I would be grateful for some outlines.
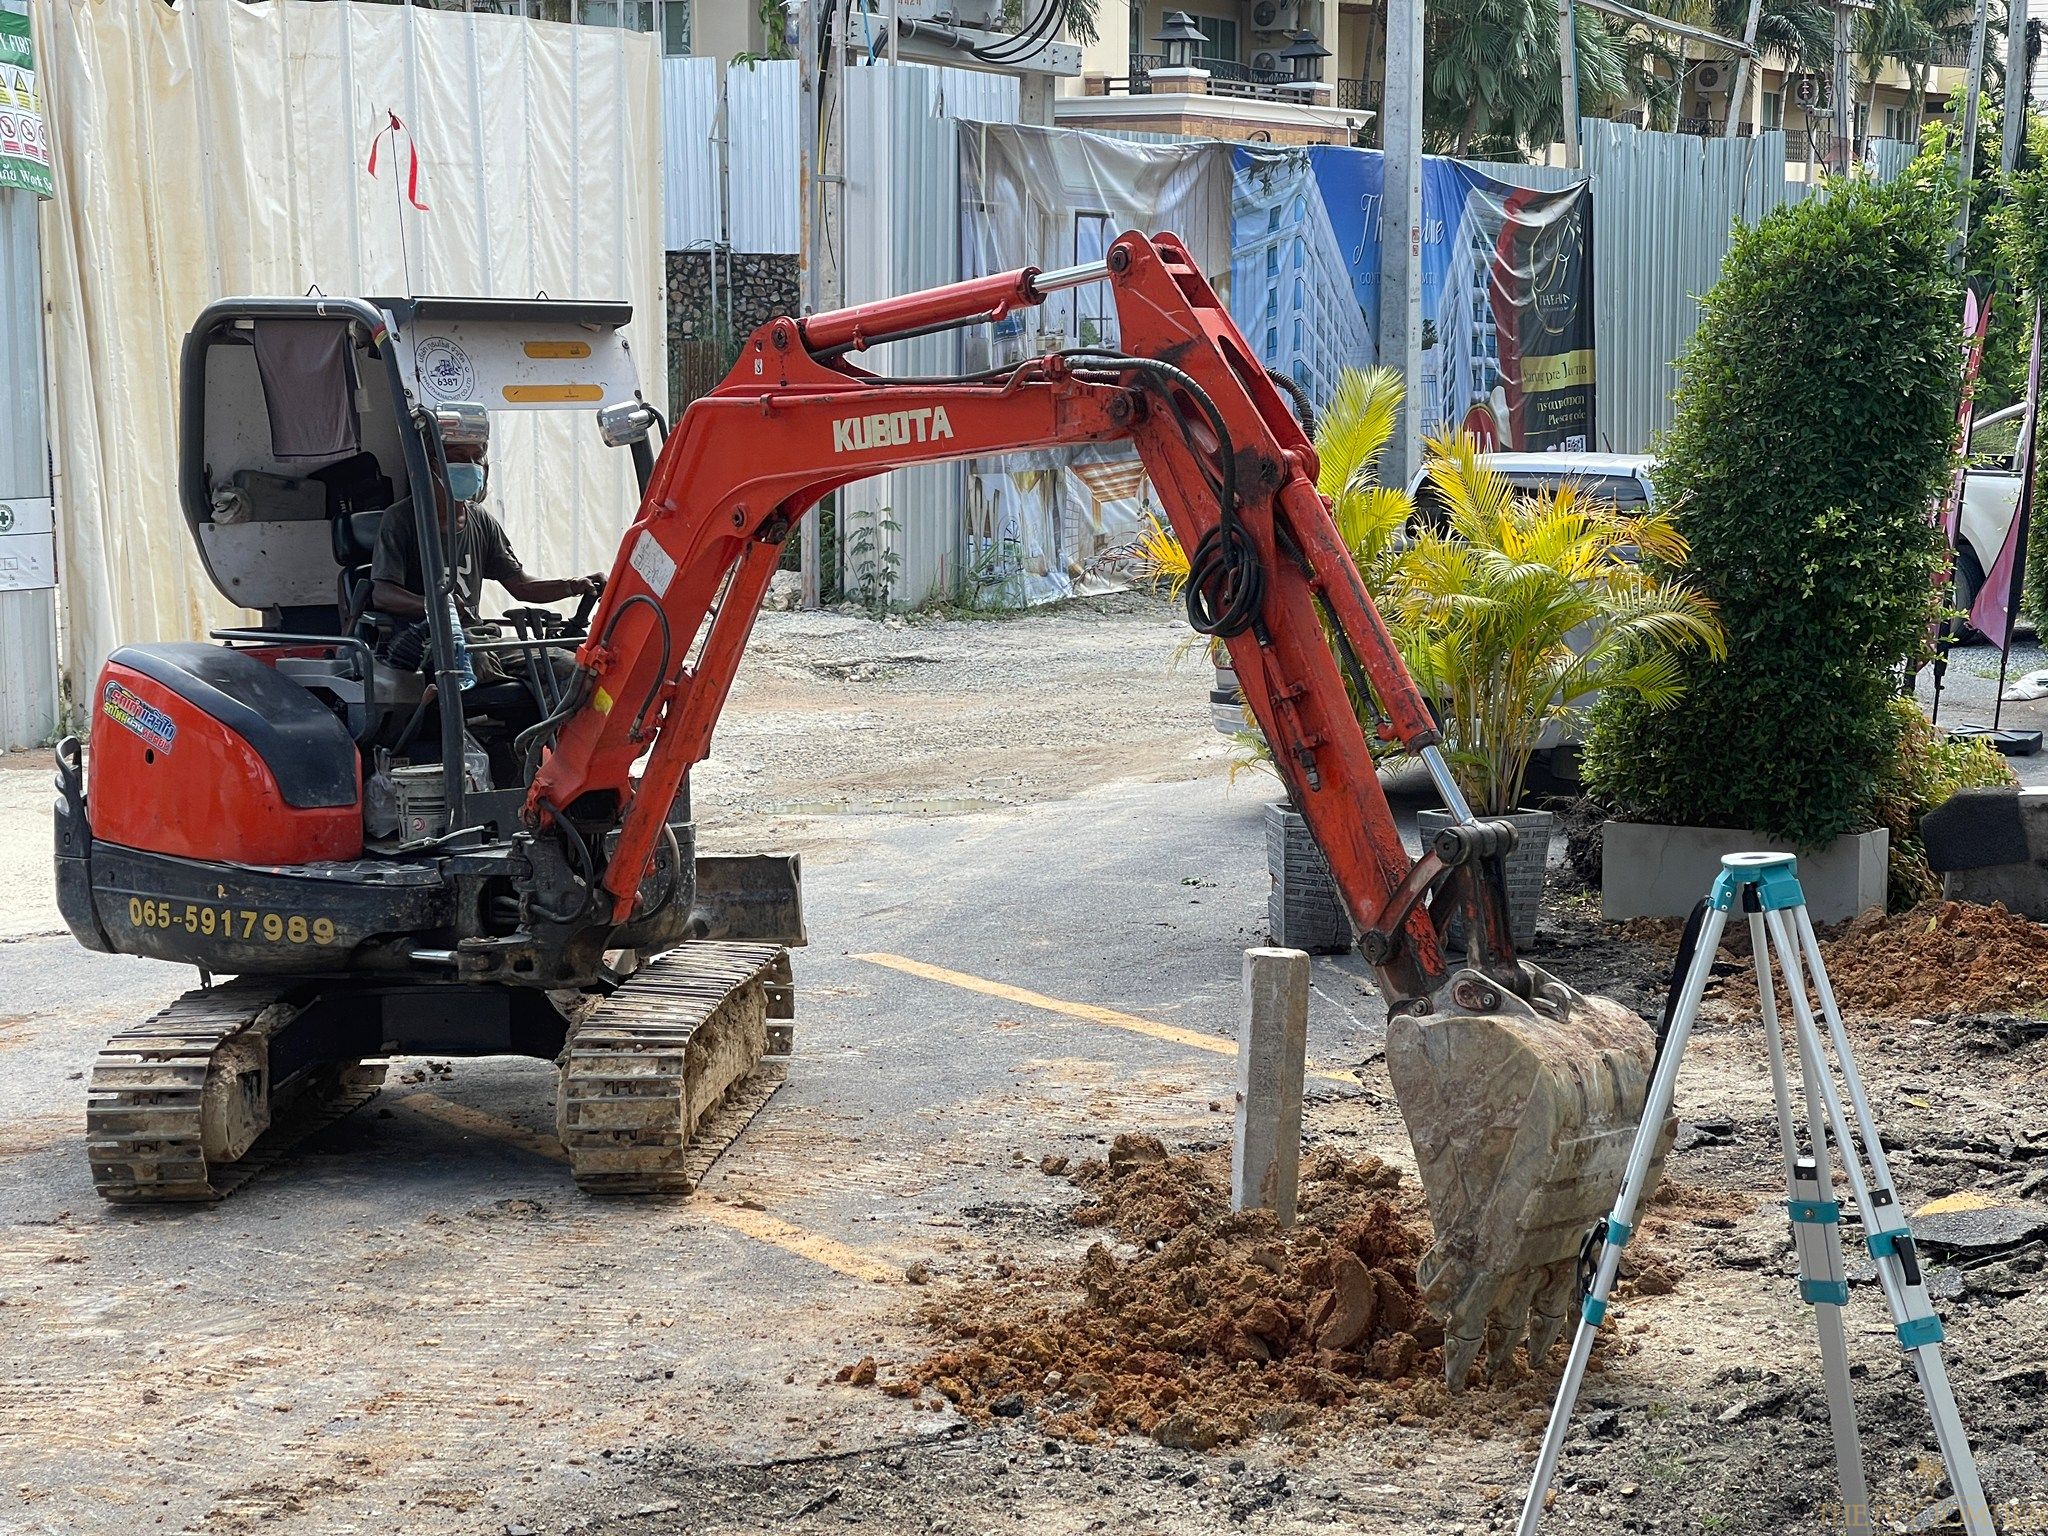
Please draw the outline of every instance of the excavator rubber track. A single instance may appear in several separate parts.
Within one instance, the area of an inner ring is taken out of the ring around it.
[[[671,951],[640,969],[572,1029],[564,1051],[556,1128],[578,1186],[589,1194],[668,1195],[689,1193],[709,1163],[781,1084],[784,1064],[766,1058],[788,1054],[794,991],[788,949],[776,944],[696,942]]]
[[[265,981],[241,980],[188,992],[152,1017],[114,1035],[101,1050],[93,1068],[87,1103],[87,1149],[96,1190],[113,1203],[190,1203],[222,1200],[307,1136],[358,1109],[377,1094],[384,1067],[338,1063],[311,1069],[272,1102],[268,1126],[238,1159],[209,1163],[204,1140],[204,1109],[208,1082],[225,1048],[255,1028],[266,1012],[279,1004],[284,989]]]

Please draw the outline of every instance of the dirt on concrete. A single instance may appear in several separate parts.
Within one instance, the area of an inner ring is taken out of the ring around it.
[[[1820,943],[1822,959],[1843,1013],[1886,1018],[1948,1018],[2039,1009],[2048,1004],[2048,927],[2007,911],[2003,906],[1932,900],[1897,915],[1868,914],[1841,927]],[[1739,1012],[1755,1009],[1755,978],[1746,964],[1727,978],[1719,992],[1724,1003]]]
[[[1424,1407],[1441,1400],[1441,1331],[1419,1302],[1414,1263],[1429,1241],[1418,1192],[1380,1159],[1319,1155],[1301,1182],[1298,1224],[1283,1230],[1269,1212],[1230,1212],[1227,1155],[1174,1156],[1154,1136],[1117,1135],[1106,1160],[1085,1160],[1070,1177],[1090,1198],[1071,1213],[1076,1226],[1101,1229],[1123,1241],[1096,1240],[1077,1262],[966,1289],[926,1308],[923,1321],[948,1344],[881,1383],[883,1391],[909,1396],[935,1391],[975,1423],[1034,1410],[1046,1434],[1087,1442],[1135,1431],[1171,1448],[1200,1450],[1294,1427],[1374,1386],[1389,1385]]]

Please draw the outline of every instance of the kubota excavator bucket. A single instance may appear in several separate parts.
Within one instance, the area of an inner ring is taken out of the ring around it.
[[[1607,999],[1583,996],[1531,966],[1533,1002],[1527,1002],[1468,972],[1454,979],[1443,995],[1477,984],[1495,1001],[1491,1012],[1393,1016],[1388,1027],[1389,1074],[1415,1151],[1435,1238],[1418,1271],[1425,1299],[1446,1326],[1445,1369],[1452,1390],[1461,1389],[1483,1346],[1488,1377],[1498,1374],[1526,1335],[1531,1365],[1542,1362],[1575,1307],[1575,1262],[1589,1229],[1608,1212],[1618,1191],[1653,1069],[1655,1036],[1641,1018]],[[1657,1157],[1670,1141],[1668,1124]]]

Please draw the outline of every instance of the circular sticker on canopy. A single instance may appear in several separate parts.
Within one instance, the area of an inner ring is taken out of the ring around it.
[[[475,398],[475,371],[465,351],[451,339],[441,336],[432,336],[419,341],[415,353],[417,375],[423,391],[437,401],[467,401]]]

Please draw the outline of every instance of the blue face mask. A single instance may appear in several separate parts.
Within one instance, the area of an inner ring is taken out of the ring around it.
[[[451,496],[456,502],[471,503],[479,501],[484,496],[487,480],[486,466],[480,463],[452,462],[447,465],[447,484]]]

